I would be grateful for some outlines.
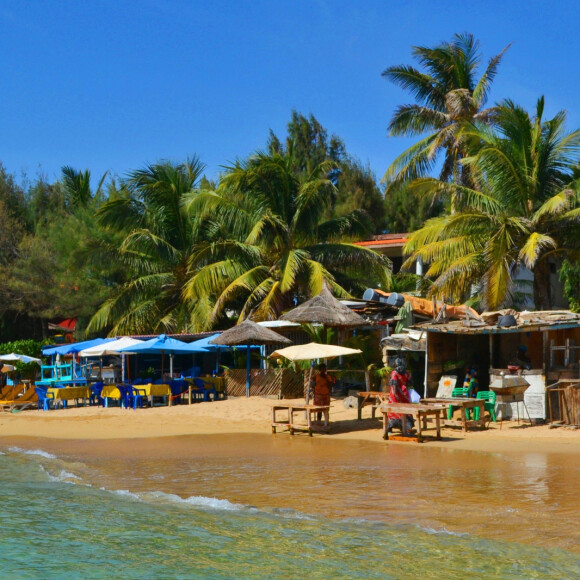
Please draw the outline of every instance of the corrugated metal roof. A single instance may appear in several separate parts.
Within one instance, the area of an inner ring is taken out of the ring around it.
[[[517,325],[510,327],[498,327],[497,323],[483,322],[475,320],[456,320],[443,323],[427,322],[415,325],[414,328],[431,332],[458,334],[496,334],[563,329],[580,327],[580,314],[569,311],[523,311],[515,314]],[[486,312],[480,316],[485,319]]]

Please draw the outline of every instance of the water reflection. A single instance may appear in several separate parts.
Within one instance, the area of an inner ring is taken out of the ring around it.
[[[109,489],[126,489],[136,492],[160,491],[182,497],[213,497],[269,510],[278,509],[342,520],[361,518],[367,521],[387,522],[391,525],[412,525],[428,530],[475,534],[486,537],[580,551],[580,537],[576,527],[576,515],[579,509],[578,462],[576,456],[538,453],[508,454],[471,452],[412,445],[386,445],[362,442],[318,440],[302,437],[236,436],[202,436],[150,441],[137,440],[115,457],[95,443],[86,442],[81,452],[61,444],[60,454],[65,453],[68,468],[74,464],[75,473],[94,484]]]

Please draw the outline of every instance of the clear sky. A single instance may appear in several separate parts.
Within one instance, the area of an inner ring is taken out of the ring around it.
[[[91,170],[94,179],[108,170],[119,176],[162,158],[178,162],[196,153],[207,165],[207,176],[216,178],[221,166],[263,147],[270,128],[283,137],[292,109],[315,116],[329,131],[343,138],[349,152],[369,165],[380,178],[390,162],[409,143],[399,138],[387,138],[386,127],[395,106],[412,100],[401,90],[380,77],[389,65],[411,63],[411,45],[432,46],[458,32],[471,32],[480,40],[485,60],[512,43],[496,79],[491,101],[509,97],[530,109],[541,94],[545,94],[548,114],[567,109],[569,129],[580,127],[580,2],[563,0],[471,2],[340,0],[139,0],[0,0],[0,160],[9,172],[33,177],[40,171],[51,181],[59,177],[62,165]]]

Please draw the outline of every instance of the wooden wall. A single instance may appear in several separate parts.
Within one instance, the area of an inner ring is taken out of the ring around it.
[[[250,392],[250,396],[276,396],[280,398],[300,398],[304,396],[304,372],[297,373],[291,369],[251,369]],[[226,390],[227,396],[240,397],[246,396],[246,369],[230,369],[225,372]]]

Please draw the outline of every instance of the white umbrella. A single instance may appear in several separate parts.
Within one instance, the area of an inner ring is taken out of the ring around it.
[[[272,358],[284,357],[292,361],[301,361],[325,358],[324,359],[363,353],[360,349],[355,349],[334,345],[315,343],[309,343],[307,344],[292,346],[275,351],[269,356]],[[313,367],[311,366],[309,375],[308,386],[306,394],[306,404],[310,399],[310,387],[312,380]]]
[[[4,355],[0,355],[0,361],[17,361],[25,363],[30,363],[34,362],[40,365],[42,364],[41,359],[36,358],[25,355],[13,353]]]
[[[276,358],[284,357],[292,361],[300,361],[318,359],[324,359],[363,353],[360,349],[355,349],[334,345],[315,343],[308,344],[298,345],[288,347],[274,351],[269,357]]]
[[[127,337],[122,337],[116,340],[91,347],[83,350],[79,352],[79,356],[84,357],[97,357],[110,355],[127,354],[134,354],[136,353],[125,351],[124,349],[143,343],[144,341]],[[125,352],[121,352],[122,348],[124,351]]]
[[[121,378],[123,382],[125,379],[125,355],[136,353],[125,350],[144,342],[144,341],[127,337],[121,337],[119,339],[93,346],[79,352],[79,356],[84,357],[100,357],[110,355],[121,355],[122,368],[121,371]]]

